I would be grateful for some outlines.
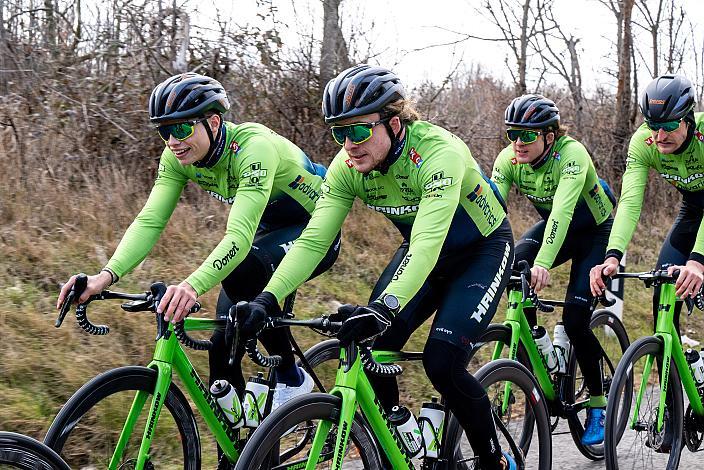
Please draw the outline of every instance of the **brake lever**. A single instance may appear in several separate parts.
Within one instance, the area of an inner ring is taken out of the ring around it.
[[[169,324],[165,319],[163,313],[159,313],[157,312],[160,301],[166,291],[166,285],[162,282],[155,282],[150,287],[150,291],[152,295],[154,312],[156,316],[157,330],[157,334],[155,340],[157,341],[163,337],[168,330]]]
[[[247,302],[241,301],[230,308],[228,315],[228,323],[226,326],[226,337],[227,335],[227,329],[231,329],[232,341],[228,360],[228,364],[232,367],[235,363],[235,359],[240,339],[240,307]],[[234,316],[232,314],[232,309],[236,310]]]
[[[55,323],[55,327],[59,328],[62,324],[74,300],[80,297],[87,287],[87,274],[81,273],[77,275],[73,285],[62,305],[59,314]]]

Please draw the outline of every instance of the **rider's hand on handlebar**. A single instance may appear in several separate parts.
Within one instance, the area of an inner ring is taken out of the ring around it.
[[[378,302],[373,302],[367,306],[343,305],[338,310],[340,315],[347,318],[343,323],[337,335],[338,340],[343,347],[353,342],[362,342],[377,336],[385,331],[391,323],[393,314],[388,307]]]
[[[112,284],[112,276],[106,271],[102,271],[96,275],[88,276],[87,286],[81,296],[76,303],[82,303],[87,301],[91,295],[98,294]],[[57,302],[57,309],[60,309],[69,292],[75,283],[77,275],[73,275],[62,287]]]
[[[619,261],[613,257],[609,257],[601,264],[594,266],[590,271],[590,287],[592,295],[596,297],[602,295],[606,289],[606,285],[602,276],[609,276],[609,277],[618,271]]]
[[[171,320],[172,323],[176,323],[184,319],[188,314],[193,306],[196,302],[198,295],[191,285],[184,281],[177,285],[172,285],[168,286],[165,293],[159,302],[157,313],[163,313],[166,321]]]
[[[264,327],[266,318],[271,317],[281,316],[281,310],[275,296],[269,292],[262,292],[253,301],[238,306],[237,312],[240,316],[239,320],[241,334],[248,338],[254,336]],[[231,318],[228,320],[231,322],[235,319]],[[231,313],[236,311],[231,309]]]
[[[531,274],[530,279],[530,284],[532,289],[538,294],[542,289],[548,285],[550,278],[550,274],[548,270],[544,267],[535,265],[530,270]]]
[[[690,260],[683,266],[668,266],[668,274],[672,275],[674,271],[679,270],[680,272],[675,284],[676,291],[676,295],[681,298],[697,296],[702,286],[704,279],[704,265],[694,260]]]

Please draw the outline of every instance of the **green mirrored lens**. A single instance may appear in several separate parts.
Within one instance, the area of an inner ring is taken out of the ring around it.
[[[646,121],[646,125],[653,131],[658,131],[661,129],[668,133],[674,131],[678,129],[681,121],[677,119],[676,121],[654,122]]]
[[[193,122],[182,122],[182,123],[160,126],[157,129],[160,135],[164,141],[168,141],[170,136],[174,136],[177,140],[184,140],[193,135],[194,131],[195,123]]]
[[[370,138],[372,134],[372,128],[370,124],[353,124],[346,126],[333,126],[331,129],[335,141],[340,145],[344,145],[345,139],[348,138],[355,144],[359,144],[364,142]]]
[[[537,139],[541,132],[519,129],[508,129],[507,132],[507,137],[510,141],[515,142],[520,138],[521,142],[525,144],[531,143],[537,140]]]

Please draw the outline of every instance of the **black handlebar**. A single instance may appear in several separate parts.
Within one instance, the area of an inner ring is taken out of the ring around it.
[[[269,356],[260,351],[257,344],[258,334],[265,329],[284,327],[306,327],[327,334],[336,335],[342,325],[343,321],[332,321],[327,315],[322,317],[306,320],[295,320],[291,318],[270,317],[265,320],[265,326],[252,337],[245,340],[245,351],[252,361],[257,365],[268,368],[278,366],[281,361],[281,357],[277,355]],[[350,368],[356,359],[357,350],[365,370],[375,375],[391,377],[402,373],[402,369],[399,365],[378,363],[372,356],[371,348],[368,344],[360,345],[353,343],[346,348],[346,368]],[[246,303],[241,302],[231,308],[229,327],[235,329],[232,333],[233,339],[230,355],[230,365],[234,362],[235,354],[239,340],[240,332],[240,325],[243,320],[241,306]]]
[[[106,325],[97,325],[91,322],[86,314],[89,303],[98,300],[120,299],[129,301],[122,304],[121,308],[128,312],[151,312],[156,314],[157,328],[157,340],[163,336],[168,328],[168,323],[161,314],[156,313],[159,303],[167,288],[163,282],[156,282],[151,285],[148,292],[136,294],[117,292],[105,290],[98,294],[90,296],[87,301],[80,303],[76,306],[76,317],[78,325],[85,331],[92,335],[107,335],[111,329]],[[56,328],[61,326],[72,304],[80,298],[87,286],[87,275],[81,273],[76,278],[74,284],[61,305],[59,314],[55,323]],[[191,338],[184,329],[184,322],[180,321],[174,325],[174,333],[178,340],[187,347],[201,350],[211,348],[210,340],[199,340]],[[196,302],[188,313],[195,313],[201,309],[201,304]]]

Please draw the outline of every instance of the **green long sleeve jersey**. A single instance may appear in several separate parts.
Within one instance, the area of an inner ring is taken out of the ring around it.
[[[511,145],[502,150],[495,161],[491,178],[496,184],[503,198],[507,200],[512,184],[530,200],[542,218],[546,220],[546,227],[541,246],[533,264],[551,269],[573,219],[590,218],[598,225],[608,218],[613,209],[612,195],[606,183],[599,179],[592,160],[586,148],[579,142],[569,136],[562,136],[555,142],[550,154],[534,168],[531,164],[521,164],[517,162]]]
[[[641,125],[630,140],[626,162],[626,169],[623,176],[621,195],[607,249],[608,254],[620,258],[630,242],[640,216],[649,170],[653,169],[680,192],[685,200],[704,208],[704,113],[695,113],[695,127],[691,141],[685,150],[678,154],[664,154],[660,153],[650,131],[645,124]],[[704,258],[704,224],[700,224],[692,253],[700,259]]]
[[[384,293],[396,295],[402,307],[416,294],[437,262],[441,251],[467,250],[473,241],[491,234],[505,219],[506,214],[503,202],[489,179],[485,177],[464,142],[446,130],[425,121],[417,121],[407,125],[402,149],[397,160],[384,173],[374,170],[365,175],[355,170],[343,147],[331,164],[322,187],[322,195],[308,225],[280,265],[265,289],[281,300],[308,278],[336,236],[357,196],[371,209],[384,214],[410,243],[409,250]]]
[[[223,153],[215,165],[210,168],[182,165],[167,146],[162,153],[155,183],[149,197],[142,210],[127,230],[107,266],[119,276],[129,273],[145,258],[156,242],[173,212],[184,187],[190,179],[219,201],[232,205],[224,236],[207,258],[186,280],[200,296],[223,280],[244,258],[250,250],[254,235],[260,222],[269,220],[283,225],[288,217],[297,223],[307,220],[319,198],[324,167],[312,164],[304,152],[291,142],[262,125],[254,123],[234,124],[226,121],[224,128],[226,133]],[[205,230],[194,216],[193,227],[194,231]]]

